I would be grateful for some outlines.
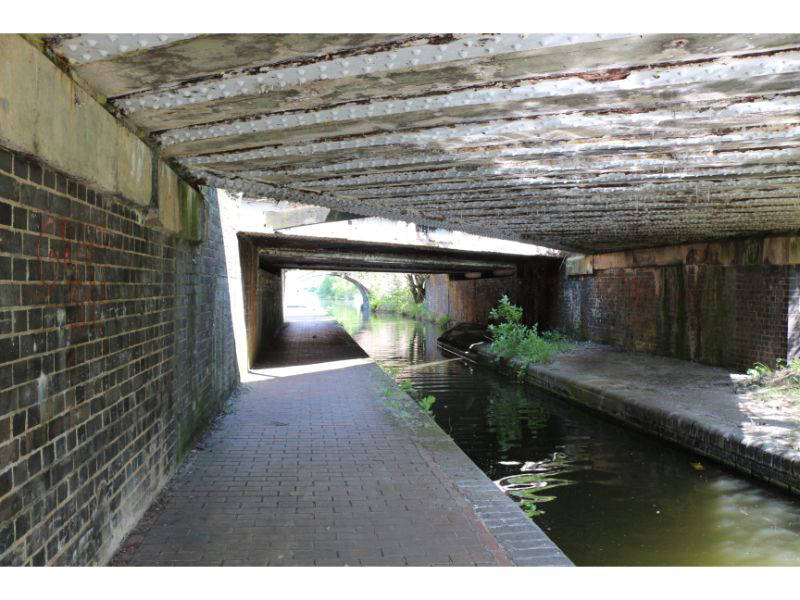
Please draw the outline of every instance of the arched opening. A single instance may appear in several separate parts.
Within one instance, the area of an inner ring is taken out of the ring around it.
[[[370,289],[348,272],[336,271],[315,271],[293,270],[291,279],[285,279],[285,311],[288,316],[305,314],[305,315],[325,313],[325,301],[333,303],[354,303],[357,297],[360,301],[357,306],[363,318],[368,318],[370,314]]]
[[[369,317],[370,311],[370,296],[369,289],[357,280],[345,272],[332,272],[330,276],[338,277],[353,284],[358,290],[362,298],[361,311],[362,315],[366,318]]]

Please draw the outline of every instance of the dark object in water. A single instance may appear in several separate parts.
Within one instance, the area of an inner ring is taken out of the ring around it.
[[[477,356],[474,349],[481,344],[490,343],[492,340],[488,335],[485,329],[479,325],[471,323],[461,323],[443,332],[437,339],[437,346],[443,351],[460,357],[470,362],[477,363]]]

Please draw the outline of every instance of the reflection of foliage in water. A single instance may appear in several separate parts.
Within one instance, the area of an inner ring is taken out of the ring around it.
[[[556,452],[550,457],[540,461],[533,461],[524,463],[521,468],[522,473],[503,478],[496,482],[499,487],[517,502],[525,513],[530,517],[538,516],[544,513],[539,504],[555,500],[556,496],[542,494],[543,491],[548,491],[556,487],[573,484],[574,481],[558,476],[575,469],[564,453]]]
[[[556,496],[536,496],[535,500],[523,500],[519,502],[519,506],[527,516],[532,517],[538,516],[543,514],[546,512],[538,507],[537,501],[540,503],[555,500]]]
[[[350,305],[345,305],[340,303],[323,301],[322,305],[325,311],[342,326],[349,335],[353,335],[359,331],[364,325],[364,321],[361,312]]]
[[[410,363],[413,364],[420,362],[424,362],[426,354],[425,342],[426,342],[423,328],[415,325],[411,331],[407,344],[408,350],[408,358]]]
[[[495,435],[501,452],[505,453],[512,448],[520,445],[526,428],[528,435],[533,436],[547,425],[549,414],[527,396],[521,387],[512,387],[493,391],[488,398],[487,417],[489,428]]]

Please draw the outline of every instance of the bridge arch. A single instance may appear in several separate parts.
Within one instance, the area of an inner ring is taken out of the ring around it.
[[[370,294],[369,289],[360,282],[345,272],[331,272],[329,275],[339,277],[353,284],[359,291],[362,297],[361,311],[364,317],[368,317],[370,314]]]

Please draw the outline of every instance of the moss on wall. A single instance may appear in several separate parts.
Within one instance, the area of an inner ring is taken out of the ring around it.
[[[730,328],[730,313],[726,291],[726,268],[719,266],[709,266],[702,293],[701,348],[700,356],[703,361],[715,364],[724,364],[727,357],[727,349],[731,333]]]
[[[800,236],[791,238],[789,244],[788,261],[792,264],[796,264],[800,263]]]
[[[681,265],[664,267],[664,271],[662,291],[662,329],[664,336],[661,341],[662,352],[684,359],[691,359],[691,354],[689,328],[689,318],[687,302],[687,288],[685,267]]]
[[[671,294],[669,271],[668,269],[661,269],[661,285],[659,289],[661,290],[660,313],[657,325],[657,332],[660,351],[665,354],[672,354],[672,349],[673,323],[671,309],[672,303],[670,302]]]
[[[191,241],[198,242],[203,240],[204,217],[204,205],[202,197],[198,192],[183,182],[179,182],[179,204],[180,210],[181,236]]]
[[[703,254],[690,247],[684,263],[618,269],[611,258],[604,256],[599,269],[596,256],[594,274],[569,276],[563,268],[557,281],[557,303],[553,310],[555,326],[577,338],[612,344],[626,349],[649,352],[743,370],[758,361],[771,363],[778,357],[784,358],[793,351],[792,332],[798,329],[792,302],[800,288],[791,277],[791,266],[779,264],[785,260],[791,265],[800,260],[800,241],[799,237],[741,239],[706,247]],[[676,248],[659,249],[643,256],[643,264],[661,263],[677,252]]]
[[[752,266],[761,265],[763,262],[762,252],[763,248],[763,241],[761,238],[753,239],[747,239],[736,241],[736,246],[737,262],[744,266]]]

